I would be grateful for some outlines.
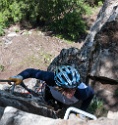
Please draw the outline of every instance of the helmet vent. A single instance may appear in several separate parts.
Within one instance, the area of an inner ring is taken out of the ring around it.
[[[67,82],[66,78],[62,75],[63,76],[61,76],[64,81]]]
[[[68,76],[71,81],[73,80],[71,72],[70,74],[69,72]]]
[[[70,66],[60,66],[62,67],[58,67],[58,68],[55,72],[55,77],[54,78],[57,85],[62,87],[65,88],[76,88],[78,86],[80,78],[80,74],[78,72],[74,67]]]

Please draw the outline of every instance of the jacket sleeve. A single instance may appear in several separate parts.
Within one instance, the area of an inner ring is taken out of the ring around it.
[[[80,109],[84,110],[85,111],[86,111],[90,104],[94,96],[94,90],[89,86],[84,87],[86,88],[78,88],[75,94],[76,95],[74,96],[80,100],[82,100],[82,103]]]
[[[33,78],[39,79],[44,81],[49,85],[54,86],[55,84],[54,77],[54,73],[52,72],[40,70],[38,69],[37,69],[30,68],[26,69],[17,75],[20,75],[24,78],[22,79]]]

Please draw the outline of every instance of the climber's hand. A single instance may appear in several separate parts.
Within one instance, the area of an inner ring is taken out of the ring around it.
[[[20,75],[15,75],[17,76],[13,76],[8,79],[12,81],[16,84],[14,85],[20,85],[22,83],[23,79],[24,78]],[[7,83],[11,85],[11,82]]]

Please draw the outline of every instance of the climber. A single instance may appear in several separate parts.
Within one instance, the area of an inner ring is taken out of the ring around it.
[[[82,101],[82,103],[80,109],[86,111],[90,103],[93,98],[94,94],[94,92],[92,88],[81,81],[80,75],[76,69],[74,67],[70,66],[66,65],[68,66],[61,66],[57,68],[54,72],[45,71],[38,69],[29,68],[24,70],[17,75],[16,76],[12,76],[8,79],[14,81],[15,85],[20,85],[23,81],[25,79],[30,78],[34,78],[45,81],[46,85],[45,92],[45,99],[48,104],[52,103],[51,102],[50,100],[52,99],[56,101],[61,105],[59,106],[68,105],[72,105],[78,102],[78,101]]]

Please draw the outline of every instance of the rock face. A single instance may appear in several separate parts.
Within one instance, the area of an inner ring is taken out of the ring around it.
[[[48,125],[52,125],[50,123],[54,122],[54,120],[53,118],[50,122],[50,118],[44,119],[46,118],[41,116],[41,119],[39,115],[32,114],[18,110],[18,109],[10,107],[6,107],[8,108],[5,108],[4,114],[1,119],[0,124],[1,125],[37,125],[35,124],[39,125],[38,124],[42,125],[48,123],[50,124]]]
[[[45,125],[43,124],[52,125],[63,125],[61,124],[66,125],[117,125],[118,121],[118,119],[112,120],[114,119],[102,118],[101,118],[97,120],[91,120],[87,122],[79,120],[79,118],[73,119],[64,120],[62,119],[55,119],[49,118],[42,116],[38,115],[25,112],[12,107],[6,107],[4,111],[4,113],[1,119],[0,124],[1,125]]]
[[[0,90],[0,98],[1,114],[0,112],[1,116],[2,114],[3,109],[7,106],[12,106],[21,110],[32,113],[44,116],[53,118],[57,118],[56,113],[54,112],[52,107],[50,105],[50,107],[43,101],[45,100],[41,98],[43,97],[39,97],[31,96],[28,94],[24,95],[26,94],[16,93],[12,94],[3,90],[4,91]]]
[[[92,52],[92,57],[89,63],[90,63],[89,73],[93,76],[95,75],[98,76],[104,76],[108,78],[110,78],[116,80],[118,79],[118,20],[116,19],[115,21],[109,22],[106,23],[97,34],[95,38],[96,44]]]

